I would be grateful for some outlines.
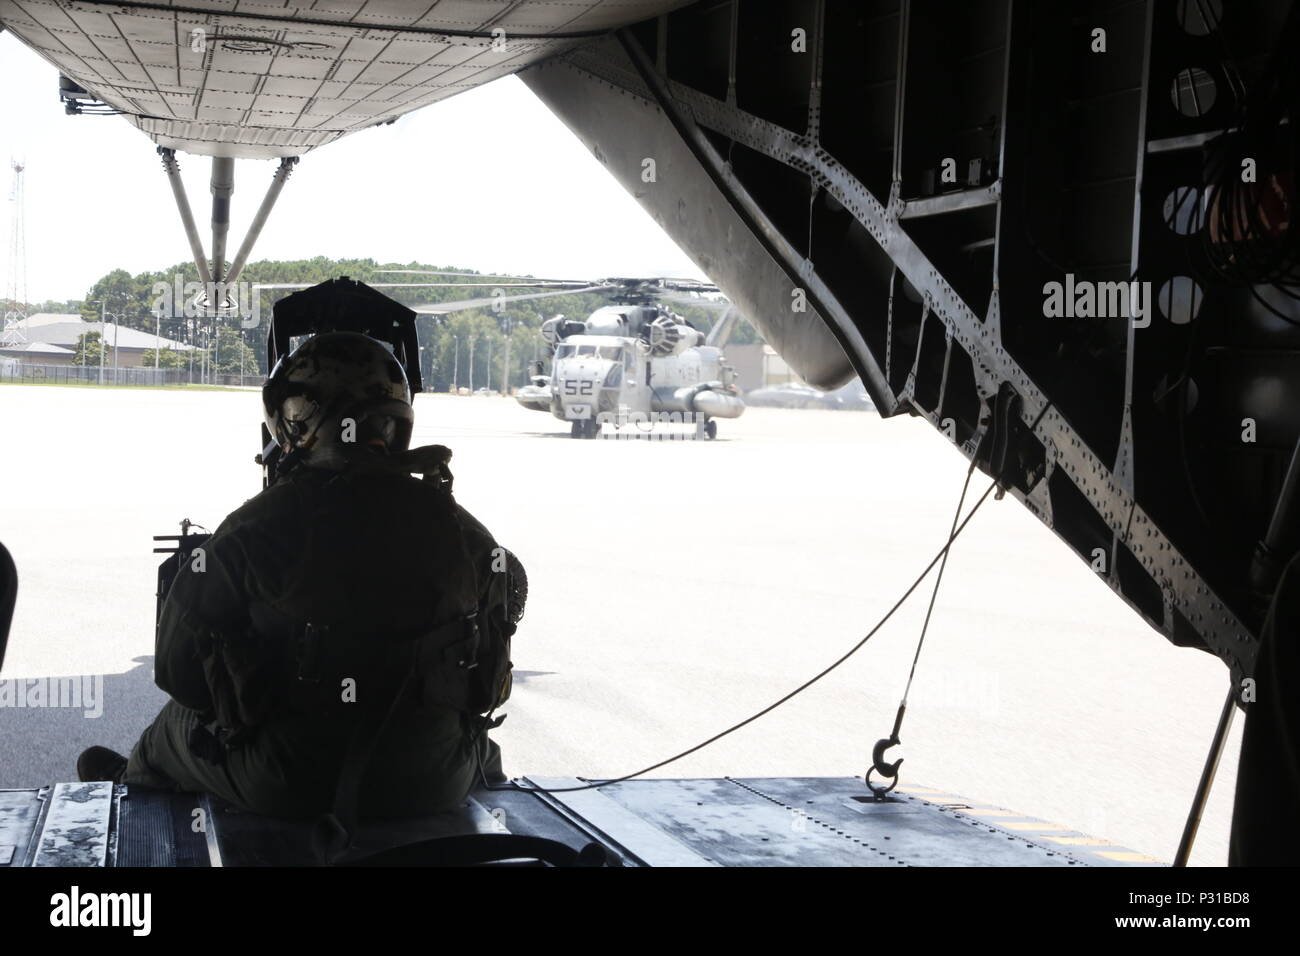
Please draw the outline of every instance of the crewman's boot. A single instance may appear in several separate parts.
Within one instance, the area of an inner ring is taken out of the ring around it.
[[[106,781],[120,783],[128,763],[127,758],[111,749],[100,746],[91,746],[82,752],[77,761],[78,778],[82,782]]]

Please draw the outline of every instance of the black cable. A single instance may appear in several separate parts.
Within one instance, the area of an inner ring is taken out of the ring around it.
[[[1236,66],[1235,60],[1229,49],[1221,28],[1222,21],[1206,5],[1205,0],[1195,0],[1202,22],[1207,30],[1207,34],[1215,37],[1223,57],[1222,66],[1235,104],[1239,106],[1244,102],[1247,96],[1246,86]]]
[[[1196,308],[1196,296],[1199,285],[1194,286],[1189,303],[1187,341],[1181,369],[1177,379],[1167,384],[1164,389],[1153,397],[1153,402],[1160,403],[1168,399],[1176,402],[1175,436],[1179,461],[1188,492],[1195,510],[1203,525],[1217,541],[1223,542],[1222,532],[1210,518],[1197,489],[1188,454],[1187,433],[1188,401],[1192,367],[1196,352],[1197,337],[1205,320],[1201,317],[1211,294],[1219,294],[1214,284],[1207,281],[1200,310]],[[1182,245],[1188,276],[1198,272],[1192,258],[1190,243],[1184,241]],[[1172,316],[1174,309],[1174,290],[1170,284],[1169,312]],[[1203,217],[1191,221],[1192,226],[1198,223],[1201,229],[1207,228]],[[1149,306],[1153,310],[1159,306],[1153,301]],[[1200,216],[1199,210],[1193,209],[1193,216]],[[1179,213],[1175,207],[1174,217]]]
[[[593,782],[580,786],[560,788],[543,788],[532,786],[523,786],[513,781],[504,785],[487,785],[476,748],[475,755],[479,763],[479,776],[487,791],[513,790],[521,792],[560,793],[590,790],[633,779],[689,756],[757,720],[796,696],[835,670],[861,649],[892,617],[922,582],[934,566],[945,558],[953,543],[989,496],[999,485],[995,479],[981,496],[964,519],[952,531],[946,543],[903,594],[868,633],[833,663],[771,704],[750,716],[684,751],[635,772],[619,777]],[[967,476],[967,484],[973,471],[973,465]]]
[[[1252,297],[1271,314],[1294,327],[1300,323],[1268,302],[1255,287],[1267,284],[1287,298],[1300,300],[1300,235],[1291,206],[1296,202],[1294,195],[1280,197],[1281,210],[1290,214],[1285,230],[1278,232],[1278,224],[1264,222],[1263,210],[1270,186],[1278,188],[1278,175],[1248,183],[1240,181],[1241,161],[1247,158],[1295,171],[1297,164],[1297,130],[1294,104],[1300,91],[1292,50],[1300,33],[1300,4],[1293,3],[1279,32],[1279,39],[1252,93],[1248,98],[1216,18],[1208,15],[1198,0],[1201,16],[1217,35],[1223,51],[1224,68],[1234,95],[1233,114],[1226,133],[1207,144],[1205,204],[1206,213],[1201,240],[1206,269],[1212,279],[1248,289]]]
[[[1253,117],[1248,110],[1248,91],[1235,66],[1234,57],[1222,35],[1221,24],[1200,0],[1195,0],[1203,22],[1218,39],[1233,98],[1232,117],[1224,124],[1229,131],[1207,145],[1204,204],[1198,209],[1196,192],[1188,190],[1166,218],[1166,225],[1174,231],[1185,208],[1188,213],[1188,232],[1198,234],[1182,244],[1187,272],[1204,280],[1204,306],[1212,295],[1218,297],[1226,317],[1233,313],[1232,304],[1222,295],[1218,284],[1243,285],[1238,274],[1241,261],[1250,260],[1253,268],[1259,264],[1252,247],[1258,240],[1243,241],[1230,239],[1233,219],[1241,224],[1243,216],[1250,217],[1251,236],[1257,224],[1249,205],[1241,207],[1247,196],[1236,187],[1240,172],[1239,157],[1255,151],[1250,149],[1232,150],[1234,132],[1244,136],[1258,124],[1258,111]],[[1212,521],[1197,489],[1188,454],[1187,427],[1190,378],[1202,318],[1194,300],[1200,289],[1199,285],[1193,288],[1189,311],[1187,341],[1180,373],[1153,397],[1156,402],[1174,401],[1176,450],[1191,501],[1200,520],[1218,542],[1225,540],[1221,528]],[[1245,282],[1248,292],[1267,310],[1289,325],[1300,325],[1293,318],[1279,311],[1261,297],[1254,283]],[[1204,264],[1198,264],[1192,257],[1193,245],[1200,249]],[[1268,72],[1260,80],[1261,88],[1267,88]],[[1223,199],[1224,183],[1229,184],[1229,198]],[[1171,286],[1169,308],[1173,312],[1173,290]],[[1222,238],[1216,243],[1212,237],[1217,234]]]
[[[918,643],[905,688],[900,707],[905,708],[933,611],[950,551],[951,544],[954,539],[957,526],[975,467],[975,458],[972,457],[953,519],[948,540],[949,544],[943,550],[938,572],[927,609]],[[896,725],[895,734],[899,731]],[[897,723],[901,725],[901,720]]]

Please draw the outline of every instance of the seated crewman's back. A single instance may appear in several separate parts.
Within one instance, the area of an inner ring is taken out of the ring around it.
[[[364,761],[358,808],[363,816],[411,815],[444,809],[465,797],[483,760],[496,764],[479,717],[508,693],[509,585],[501,573],[503,553],[487,530],[452,499],[446,449],[436,446],[405,452],[411,425],[390,407],[396,384],[355,390],[351,401],[331,402],[329,395],[287,388],[311,401],[284,401],[284,376],[268,381],[268,422],[292,440],[295,428],[274,420],[270,409],[308,410],[296,420],[298,435],[311,434],[313,443],[281,480],[232,513],[176,578],[162,610],[155,667],[157,683],[173,697],[130,755],[125,783],[213,792],[257,813],[308,818],[332,810],[345,763]],[[304,346],[290,356],[319,379],[322,353],[350,357],[359,348],[385,369],[365,378],[371,384],[401,368],[376,342],[334,332],[301,362]],[[351,448],[331,439],[351,430]],[[426,481],[411,477],[409,470],[426,471]],[[301,447],[289,440],[290,456]]]

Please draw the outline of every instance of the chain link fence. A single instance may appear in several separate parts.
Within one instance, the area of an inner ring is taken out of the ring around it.
[[[261,386],[265,378],[259,374],[207,374],[205,379],[199,371],[192,372],[188,369],[161,369],[134,367],[121,368],[90,366],[36,364],[0,359],[0,382],[18,382],[32,384],[100,384],[126,386],[176,386],[190,384],[202,384],[228,386]]]

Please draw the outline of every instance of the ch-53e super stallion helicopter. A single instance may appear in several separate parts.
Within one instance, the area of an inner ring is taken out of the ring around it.
[[[722,350],[740,318],[728,302],[703,297],[720,292],[713,284],[687,279],[653,278],[609,278],[594,280],[513,277],[472,274],[475,282],[416,281],[375,284],[376,288],[491,286],[491,296],[414,306],[413,312],[441,314],[575,293],[606,294],[613,304],[596,309],[585,321],[558,315],[542,323],[541,334],[554,353],[551,373],[547,375],[541,362],[533,363],[529,384],[519,389],[515,397],[527,409],[547,412],[570,424],[573,438],[595,438],[606,424],[620,430],[633,425],[632,435],[658,423],[693,424],[696,435],[712,440],[717,435],[716,418],[737,418],[745,411],[733,368],[726,364]],[[664,305],[662,299],[722,312],[706,334]],[[472,275],[434,270],[385,269],[381,273],[464,280]],[[265,284],[257,288],[304,288],[304,284]],[[506,294],[506,288],[535,288],[541,291]]]
[[[596,310],[584,321],[557,316],[543,323],[541,332],[554,351],[550,376],[535,362],[531,384],[518,390],[515,398],[526,408],[550,413],[571,424],[572,438],[595,438],[607,423],[617,429],[634,426],[633,434],[656,423],[694,424],[697,434],[711,440],[717,436],[717,418],[738,418],[744,410],[733,367],[726,364],[722,350],[738,316],[729,306],[706,334],[657,300],[674,292],[717,293],[715,286],[681,280],[623,280],[607,280],[623,287],[611,297],[616,303]],[[690,300],[694,304],[719,305],[711,300]]]

